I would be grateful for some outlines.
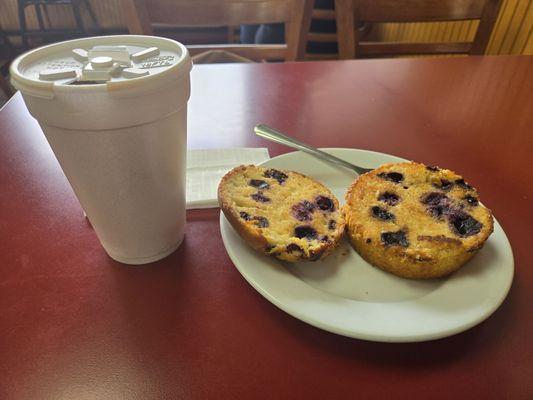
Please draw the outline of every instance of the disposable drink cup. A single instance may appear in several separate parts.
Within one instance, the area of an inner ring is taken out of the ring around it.
[[[128,264],[144,264],[163,258],[178,248],[184,238],[185,220],[185,191],[187,104],[190,94],[190,72],[192,64],[186,48],[176,41],[157,37],[124,35],[80,39],[45,46],[21,55],[11,66],[12,83],[20,91],[31,114],[36,118],[98,237],[106,252],[115,260]]]

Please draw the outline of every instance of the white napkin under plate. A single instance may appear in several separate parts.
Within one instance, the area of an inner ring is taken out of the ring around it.
[[[218,185],[222,177],[230,170],[236,166],[244,164],[258,164],[269,159],[268,148],[231,148],[229,149],[213,149],[199,150],[193,149],[187,151],[186,194],[186,199],[187,209],[210,208],[218,207],[217,196],[217,191]]]

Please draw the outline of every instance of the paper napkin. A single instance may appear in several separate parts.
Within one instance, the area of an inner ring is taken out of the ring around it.
[[[268,149],[264,148],[231,148],[227,149],[188,150],[187,154],[186,191],[186,197],[187,209],[204,208],[212,208],[218,206],[217,197],[217,191],[218,185],[223,175],[236,166],[244,164],[257,164],[269,159]]]

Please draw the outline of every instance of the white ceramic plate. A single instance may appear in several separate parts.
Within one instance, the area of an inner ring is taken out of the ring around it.
[[[361,339],[386,342],[416,342],[446,337],[469,329],[489,317],[501,304],[509,291],[513,277],[514,267],[512,251],[507,238],[499,223],[495,221],[494,231],[482,250],[463,268],[448,278],[431,281],[416,281],[399,278],[373,267],[361,258],[345,240],[337,250],[323,261],[312,263],[284,263],[258,253],[248,247],[221,213],[220,221],[222,237],[229,256],[242,275],[258,292],[275,305],[291,315],[316,327],[338,334]],[[266,162],[264,166],[298,171],[316,179],[330,188],[342,203],[345,192],[355,175],[349,171],[330,165],[301,152],[295,152],[276,157]],[[324,149],[332,154],[363,167],[376,167],[382,163],[404,161],[397,157],[374,152],[352,149]]]

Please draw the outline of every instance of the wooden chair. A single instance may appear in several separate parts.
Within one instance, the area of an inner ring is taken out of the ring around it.
[[[164,24],[179,27],[195,27],[236,26],[244,24],[285,23],[286,45],[191,45],[187,46],[192,56],[214,51],[225,52],[230,52],[254,61],[269,60],[282,60],[291,61],[302,59],[305,52],[305,36],[310,24],[312,8],[312,0],[121,0],[122,9],[125,15],[129,32],[133,34],[140,34],[153,35],[153,29],[152,24]]]
[[[502,2],[501,0],[335,0],[339,53],[341,59],[370,56],[382,56],[416,54],[461,54],[480,55],[484,54]],[[372,42],[360,41],[354,28],[358,22],[381,23],[390,23],[459,21],[462,20],[481,20],[473,42],[437,43]]]

